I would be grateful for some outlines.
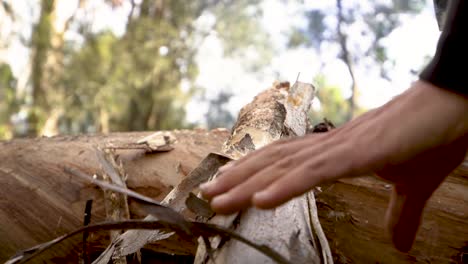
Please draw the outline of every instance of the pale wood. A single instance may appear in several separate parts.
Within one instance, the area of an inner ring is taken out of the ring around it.
[[[375,177],[368,176],[350,179],[343,179],[316,189],[317,204],[322,225],[329,240],[336,263],[461,263],[468,263],[468,158],[441,184],[427,203],[416,239],[412,249],[409,253],[401,253],[394,248],[384,226],[384,217],[391,191],[391,185]]]
[[[125,183],[126,174],[123,168],[122,163],[118,163],[115,151],[110,149],[104,151],[96,148],[96,154],[102,168],[101,176],[105,182],[111,183],[126,189],[127,187]],[[128,205],[128,197],[124,194],[119,193],[109,190],[104,190],[103,188],[106,213],[106,220],[111,221],[118,221],[130,219],[130,213]],[[110,230],[110,240],[113,241],[124,232],[121,230]],[[125,257],[112,259],[112,264],[126,264],[127,262]]]
[[[291,89],[288,84],[277,83],[271,88],[263,92],[241,110],[237,121],[230,138],[224,145],[224,152],[236,158],[241,157],[252,151],[285,137],[304,135],[308,126],[307,115],[314,93],[314,86],[303,83],[296,83]],[[215,216],[210,222],[233,228],[241,235],[245,236],[259,243],[267,245],[286,257],[293,263],[320,263],[320,253],[316,242],[317,238],[313,230],[307,196],[304,195],[272,210],[258,210],[253,208],[228,216]],[[215,251],[213,252],[214,260],[209,257],[204,243],[200,243],[195,261],[196,264],[207,263],[274,263],[272,260],[255,250],[239,242],[232,240],[221,242],[219,238],[212,241],[211,246]]]
[[[62,170],[65,166],[76,168],[90,175],[102,172],[101,165],[95,155],[95,146],[126,146],[152,133],[150,132],[134,132],[130,133],[115,133],[106,136],[102,135],[62,136],[50,138],[22,139],[0,142],[0,263],[4,262],[18,251],[46,242],[76,229],[82,226],[86,200],[94,199],[91,222],[94,223],[105,220],[103,193],[101,189],[92,184],[71,178]],[[177,139],[173,150],[166,152],[146,154],[144,150],[129,150],[119,149],[117,153],[128,176],[126,183],[128,188],[161,201],[209,152],[220,152],[222,144],[230,134],[225,130],[206,131],[202,130],[170,131]],[[80,237],[69,242],[57,245],[51,255],[45,255],[44,260],[49,256],[56,257],[55,262],[66,263],[78,263],[77,256],[81,249]],[[174,239],[157,245],[157,251],[193,255],[196,248],[196,241],[181,241]],[[107,232],[91,234],[88,239],[90,254],[100,252],[110,243]],[[130,198],[129,207],[132,219],[145,217],[136,208]]]
[[[212,153],[210,153],[206,158],[202,160],[200,164],[185,177],[163,200],[161,204],[168,206],[178,212],[186,214],[190,212],[186,210],[185,201],[188,197],[190,192],[197,188],[199,184],[208,180],[211,176],[217,172],[218,168],[231,159]],[[170,238],[179,240],[180,238],[173,232],[165,232],[157,230],[128,230],[112,242],[106,249],[92,264],[107,264],[111,259],[123,257],[135,253],[149,243],[155,243]],[[147,215],[144,220],[156,220],[156,217],[152,215]],[[190,242],[195,242],[195,239]]]
[[[2,263],[18,251],[52,239],[82,226],[84,206],[87,199],[94,198],[92,223],[104,220],[105,214],[101,190],[96,186],[71,179],[61,170],[64,165],[75,167],[91,174],[101,169],[94,152],[94,146],[112,142],[116,144],[134,142],[152,132],[136,133],[117,133],[106,136],[74,136],[16,140],[0,143],[0,228],[0,262]],[[413,249],[407,254],[396,251],[385,233],[383,219],[391,188],[389,184],[373,177],[348,179],[321,186],[315,190],[320,221],[329,241],[336,263],[462,263],[462,256],[466,259],[468,251],[468,159],[447,178],[428,203]],[[145,154],[141,151],[125,151],[121,155],[124,161],[124,167],[128,175],[127,186],[131,189],[160,200],[204,158],[208,153],[220,151],[222,144],[230,137],[227,131],[197,131],[172,131],[177,138],[174,150],[165,153]],[[72,243],[54,247],[57,254],[56,263],[77,263],[77,252],[80,248],[79,239]],[[177,254],[195,254],[196,240],[192,244],[174,239],[172,246],[159,245],[155,248],[148,244],[152,250],[160,250]],[[89,237],[92,253],[101,252],[109,242],[106,237],[94,234]],[[136,212],[130,201],[130,210],[133,218],[145,217]]]

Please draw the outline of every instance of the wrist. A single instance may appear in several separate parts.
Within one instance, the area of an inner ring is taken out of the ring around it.
[[[353,167],[370,169],[374,171],[378,170],[384,166],[400,164],[428,150],[441,146],[448,145],[468,133],[468,99],[452,92],[442,89],[423,81],[417,81],[405,92],[383,106],[368,112],[347,125],[348,131],[356,134],[354,142],[349,142],[354,150],[366,150],[353,158]]]
[[[433,123],[432,127],[432,131],[427,131],[427,133],[432,133],[439,138],[435,142],[439,145],[444,145],[449,144],[468,133],[468,98],[462,95],[449,90],[438,87],[426,81],[422,80],[415,82],[411,89],[415,91],[413,101],[418,101],[419,104],[427,104],[427,115]]]

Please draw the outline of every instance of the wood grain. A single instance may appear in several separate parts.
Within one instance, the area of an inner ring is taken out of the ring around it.
[[[50,138],[20,139],[0,143],[0,262],[3,262],[19,251],[47,241],[81,227],[86,200],[94,199],[91,222],[93,223],[105,220],[105,210],[102,190],[94,185],[70,178],[63,170],[65,166],[78,169],[90,175],[101,172],[100,164],[96,157],[94,147],[98,146],[117,145],[125,145],[151,134],[151,132],[141,132],[137,133],[115,133],[110,135],[64,136]],[[117,150],[118,155],[123,161],[124,168],[128,175],[127,184],[128,188],[153,198],[160,200],[189,172],[209,153],[219,151],[228,134],[225,130],[206,131],[202,130],[192,131],[171,131],[177,139],[173,151],[149,154],[139,150]],[[56,247],[54,255],[62,263],[66,263],[63,258],[70,258],[69,263],[77,263],[75,258],[81,248],[80,238]],[[158,245],[158,250],[163,251],[178,252],[182,254],[194,254],[196,243],[170,242],[164,245]],[[107,231],[102,234],[94,233],[89,236],[91,254],[102,251],[109,242]],[[130,210],[132,219],[145,217],[136,210],[130,198]]]

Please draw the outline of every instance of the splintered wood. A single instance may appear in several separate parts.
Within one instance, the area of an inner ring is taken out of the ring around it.
[[[267,245],[289,259],[290,263],[321,263],[321,258],[325,264],[333,261],[324,237],[319,239],[313,224],[318,222],[314,199],[310,200],[312,192],[308,195],[303,195],[273,210],[260,210],[253,208],[228,216],[214,216],[209,222],[232,228],[241,235],[246,236],[255,241]],[[301,136],[305,134],[308,126],[307,114],[314,96],[314,86],[304,83],[296,82],[291,88],[288,83],[275,83],[273,87],[259,94],[253,101],[242,109],[230,137],[223,146],[223,151],[234,158],[239,158],[274,141],[284,137]],[[209,255],[206,245],[200,239],[196,257],[195,263],[272,263],[271,260],[246,246],[233,240],[223,241],[218,238],[212,240],[210,247],[215,250]],[[323,232],[319,226],[321,232],[317,232],[323,236]],[[328,248],[323,252],[319,248]],[[314,206],[309,206],[312,201]]]
[[[93,200],[91,224],[105,221],[106,217],[104,195],[101,189],[93,184],[74,179],[63,171],[64,166],[75,168],[92,175],[103,171],[102,164],[96,157],[95,146],[128,146],[153,133],[149,132],[132,132],[101,135],[60,136],[49,138],[44,137],[40,138],[16,139],[9,141],[0,141],[0,201],[0,217],[2,225],[0,229],[0,263],[3,263],[20,251],[48,241],[82,227],[85,204],[89,198]],[[146,149],[132,149],[116,148],[116,154],[122,162],[127,176],[126,185],[129,189],[161,201],[208,153],[220,151],[229,134],[226,130],[217,130],[209,131],[197,129],[180,131],[176,130],[168,132],[177,139],[173,150],[149,155]],[[50,250],[41,254],[42,263],[49,263],[53,260],[57,263],[78,263],[78,255],[82,249],[82,238],[79,236],[64,243],[57,244]],[[196,248],[196,239],[192,241],[181,240],[176,237],[170,237],[159,244],[146,246],[146,252],[160,252],[183,255],[194,255]],[[89,234],[87,241],[88,256],[96,256],[109,245],[109,230],[98,231]],[[132,219],[139,219],[146,216],[135,208],[135,203],[130,200],[129,205]]]
[[[286,204],[274,210],[264,211],[253,209],[229,216],[214,216],[208,222],[234,229],[241,235],[247,237],[255,242],[266,245],[282,255],[287,257],[291,263],[320,263],[323,257],[328,264],[332,260],[327,252],[319,249],[328,248],[327,244],[317,244],[327,240],[316,236],[317,221],[311,220],[317,217],[317,213],[311,211],[310,200],[311,193],[297,198]],[[308,125],[307,113],[314,95],[314,87],[309,84],[296,82],[291,88],[288,83],[275,83],[273,87],[256,96],[253,102],[243,108],[229,138],[223,146],[223,152],[230,157],[237,159],[280,138],[305,135]],[[215,251],[207,252],[205,245],[206,240],[199,239],[199,245],[194,263],[204,263],[212,261],[218,263],[273,263],[273,260],[253,248],[226,238],[217,237],[211,240],[210,247]],[[186,210],[186,203],[197,202],[195,198],[187,199],[199,184],[215,176],[218,168],[230,160],[214,153],[210,155],[177,186],[164,198],[163,203],[180,212]],[[146,244],[166,239],[176,234],[157,231],[132,230],[126,232],[113,242],[110,247],[93,263],[105,263],[112,258],[132,253]],[[207,214],[203,218],[200,212],[198,219],[208,219]],[[153,219],[152,215],[147,217],[148,220]],[[323,237],[323,232],[319,232]]]
[[[194,220],[192,212],[199,213],[200,207],[190,205],[186,198],[197,191],[198,182],[204,181],[216,173],[217,169],[231,159],[211,152],[222,152],[222,145],[235,136],[222,129],[208,131],[198,129],[168,132],[177,139],[171,151],[154,153],[145,146],[135,143],[152,132],[115,133],[103,135],[60,136],[51,138],[21,139],[0,142],[0,201],[0,217],[2,225],[0,229],[0,263],[22,257],[16,253],[32,254],[24,250],[71,232],[83,226],[84,207],[88,199],[93,199],[91,225],[105,221],[105,198],[101,189],[89,181],[90,175],[103,172],[104,168],[95,154],[95,146],[107,146],[115,151],[125,170],[127,189],[150,197],[158,201],[165,199],[174,208],[182,208],[182,212],[187,219]],[[310,242],[326,241],[317,226],[322,226],[327,237],[336,263],[465,263],[468,255],[468,158],[442,184],[428,201],[413,249],[408,253],[399,252],[393,246],[385,231],[383,221],[392,185],[371,176],[340,180],[322,185],[315,190],[320,224],[314,217],[314,207],[313,196],[309,196],[307,207],[292,217],[300,218],[302,213],[310,217],[317,239]],[[142,255],[142,262],[162,263],[172,257],[186,261],[197,252],[197,239],[183,239],[175,234],[157,232],[149,237],[160,239],[145,245]],[[78,263],[83,241],[81,236],[77,236],[65,243],[58,243],[28,263]],[[279,218],[273,217],[257,224],[258,229],[271,233],[268,238],[257,237],[254,232],[245,236],[260,243],[277,244],[266,240],[283,240],[288,250],[296,247],[295,236],[291,236],[291,240],[284,240],[283,231],[295,227],[295,223],[287,227]],[[87,256],[94,257],[101,253],[109,244],[109,229],[90,231],[87,241]],[[227,245],[213,252],[217,264],[236,262],[248,250],[237,251],[232,242],[219,240]],[[250,229],[260,232],[251,226],[249,215],[257,215],[256,210],[249,210],[236,217],[234,232]],[[122,235],[118,238],[128,242],[121,252],[107,251],[109,259],[140,249],[143,245],[124,239]],[[64,166],[74,168],[86,173],[86,182],[63,172]],[[140,219],[147,216],[135,208],[135,200],[131,198],[129,204],[131,219]],[[309,127],[309,131],[324,132],[333,126],[325,120],[324,124]],[[307,261],[300,252],[294,257],[287,256],[294,264]],[[252,141],[251,149],[260,145],[253,136],[244,134],[247,142]],[[215,216],[211,220],[219,219],[219,223],[233,223],[229,219]],[[226,148],[234,155],[240,157],[234,148]],[[245,262],[262,261],[254,257]],[[143,231],[132,234],[146,234],[154,231]],[[317,253],[327,256],[322,247]],[[310,229],[302,229],[300,235],[306,234]],[[232,260],[224,251],[232,252]],[[238,142],[245,138],[238,135]],[[210,213],[206,212],[204,216],[210,218]],[[188,203],[191,212],[185,209]],[[266,129],[271,127],[264,121]],[[170,253],[165,255],[157,252]]]

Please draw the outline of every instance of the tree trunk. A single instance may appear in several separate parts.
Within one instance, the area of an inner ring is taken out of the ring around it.
[[[255,97],[253,101],[242,109],[229,139],[224,146],[224,152],[236,158],[242,157],[248,153],[281,138],[305,135],[308,124],[307,114],[314,96],[314,88],[310,85],[297,82],[291,89],[288,84],[278,84]],[[260,210],[253,208],[228,216],[216,216],[209,221],[233,229],[238,233],[260,243],[267,245],[287,258],[292,263],[321,263],[320,248],[328,248],[328,245],[319,244],[316,227],[312,225],[312,220],[316,213],[311,208],[309,195],[303,195],[273,210]],[[204,244],[200,243],[197,253],[195,263],[274,263],[272,260],[242,243],[232,240],[222,241],[218,239],[212,241],[210,248],[214,248],[213,259],[208,257]]]
[[[110,116],[108,111],[105,107],[101,107],[99,111],[99,122],[98,124],[99,132],[102,133],[106,134],[110,132]]]
[[[318,248],[329,249],[319,223],[314,201],[311,208],[311,197],[314,193],[310,193],[288,203],[284,206],[272,211],[262,211],[251,209],[242,213],[242,217],[237,214],[230,216],[216,216],[209,222],[232,229],[235,221],[240,235],[248,237],[254,241],[268,246],[295,264],[299,259],[312,263],[320,263],[320,257]],[[258,95],[253,102],[242,109],[237,122],[229,139],[224,145],[223,152],[231,157],[238,158],[249,152],[268,144],[279,138],[306,134],[307,124],[307,113],[314,95],[314,89],[311,84],[297,83],[290,88],[288,83],[277,83],[271,88]],[[132,230],[126,232],[113,242],[94,263],[101,264],[107,263],[111,258],[116,258],[133,253],[147,243],[163,240],[174,235],[159,232],[159,231]],[[215,260],[224,263],[272,263],[271,259],[257,251],[244,245],[231,241],[214,238],[211,247],[218,250],[214,252]],[[162,202],[177,211],[184,211],[184,204],[174,201],[197,187],[203,180],[195,174],[190,175],[188,179],[192,184],[182,183],[176,187],[176,192],[171,192]],[[195,263],[204,263],[211,260],[204,247],[200,245],[197,251]],[[202,171],[206,178],[215,173],[217,167],[207,171],[202,163],[197,169]],[[260,222],[264,228],[253,232]],[[319,239],[322,243],[318,245],[316,233],[322,234]],[[275,219],[274,224],[266,225],[271,219]],[[153,216],[149,215],[144,219],[153,220]],[[179,187],[185,184],[192,187]],[[239,252],[244,252],[239,256],[235,257]],[[331,260],[331,253],[327,257]],[[282,228],[274,225],[279,224]]]
[[[47,241],[81,227],[86,200],[93,199],[92,224],[105,219],[103,191],[90,184],[72,179],[61,170],[64,165],[73,166],[91,174],[101,171],[92,147],[111,143],[124,145],[149,134],[142,133],[116,133],[106,136],[74,136],[32,139],[22,139],[0,142],[0,223],[0,262],[4,262],[16,252]],[[320,221],[329,241],[335,263],[466,263],[468,252],[468,159],[451,174],[437,190],[427,204],[413,249],[407,254],[396,251],[385,231],[383,221],[391,190],[391,185],[376,178],[368,177],[341,180],[319,187],[315,190]],[[226,131],[201,131],[173,131],[177,141],[173,151],[149,154],[136,150],[124,150],[120,151],[128,177],[127,186],[135,191],[160,200],[210,152],[218,152],[229,135]],[[73,244],[61,245],[53,250],[62,258],[55,261],[62,263],[76,263],[81,244]],[[166,248],[148,245],[143,254],[158,251],[194,255],[197,245],[193,242]],[[94,257],[108,245],[107,235],[92,234],[89,239],[90,244],[89,251]],[[138,213],[130,200],[130,212],[133,219],[145,216]]]
[[[412,249],[408,254],[401,253],[394,248],[384,226],[384,217],[391,191],[391,185],[374,177],[369,176],[351,179],[343,179],[331,184],[321,186],[316,192],[320,219],[330,244],[336,263],[468,263],[468,158],[464,163],[459,167],[446,179],[429,200],[425,209],[420,227]]]
[[[91,175],[101,174],[102,170],[95,153],[95,147],[115,146],[113,147],[125,146],[152,133],[145,132],[137,133],[116,133],[106,136],[68,136],[48,138],[22,139],[0,142],[0,216],[0,263],[13,256],[16,252],[45,242],[83,226],[82,222],[86,200],[94,199],[91,221],[95,223],[105,220],[105,214],[103,191],[92,184],[86,183],[79,179],[72,178],[62,170],[66,167],[76,168]],[[197,166],[201,159],[211,152],[219,152],[222,144],[227,138],[228,134],[225,130],[214,130],[210,132],[202,130],[193,131],[172,131],[171,133],[177,140],[172,151],[151,154],[141,150],[129,150],[123,149],[116,151],[128,176],[126,183],[128,188],[161,201],[181,179]],[[49,254],[42,257],[48,264],[55,258],[54,262],[65,263],[77,263],[77,253],[81,251],[79,238],[66,244],[60,244]],[[190,255],[195,253],[196,245],[193,241],[175,244],[169,241],[159,247],[159,251]],[[89,238],[89,254],[95,257],[109,244],[108,232],[92,234]],[[131,198],[129,202],[131,218],[136,219],[144,217],[136,208]]]
[[[342,27],[345,23],[345,19],[343,13],[342,0],[336,0],[337,14],[337,28],[338,42],[340,46],[342,54],[342,60],[346,65],[352,82],[350,87],[351,91],[350,99],[349,97],[348,101],[349,107],[349,112],[347,117],[347,121],[353,119],[355,114],[356,108],[357,87],[357,83],[352,55],[349,51],[348,46],[348,38]]]
[[[31,69],[33,113],[38,122],[29,124],[39,135],[52,136],[58,134],[58,122],[64,111],[63,107],[60,103],[64,101],[64,95],[60,91],[59,87],[60,85],[59,80],[63,71],[64,47],[65,42],[64,36],[76,14],[76,10],[84,4],[84,0],[79,1],[74,13],[69,17],[62,21],[57,20],[57,14],[59,11],[58,1],[54,0],[41,0],[40,5],[41,10],[38,23],[34,26],[32,40],[33,54],[31,62]]]
[[[51,48],[51,43],[54,19],[54,12],[56,5],[56,0],[41,0],[40,8],[41,10],[38,23],[34,27],[32,39],[32,44],[34,49],[32,59],[32,95],[35,108],[46,106],[46,97],[45,93],[48,80],[44,78],[47,70],[48,53]]]
[[[150,154],[145,150],[128,148],[150,133],[116,133],[106,136],[74,136],[32,139],[19,139],[7,142],[0,142],[0,192],[0,261],[5,261],[18,251],[47,241],[81,227],[86,200],[93,199],[92,224],[105,219],[103,191],[90,183],[85,183],[64,173],[64,167],[76,168],[90,175],[101,174],[102,169],[95,152],[95,147],[112,147],[117,149],[117,154],[128,177],[126,182],[127,188],[159,200],[175,197],[168,194],[173,187],[179,188],[190,177],[186,177],[208,153],[224,151],[236,158],[285,135],[300,135],[305,133],[303,113],[307,108],[308,94],[299,95],[292,92],[286,97],[286,87],[278,87],[258,95],[254,102],[243,109],[231,136],[224,130],[216,130],[208,132],[202,130],[169,132],[177,140],[171,151]],[[365,177],[341,180],[315,188],[319,218],[330,243],[335,263],[466,263],[468,254],[468,164],[466,160],[441,186],[428,202],[413,249],[407,254],[396,251],[384,229],[383,220],[391,189],[391,185],[372,177]],[[316,226],[309,223],[315,203],[310,192],[308,196],[298,198],[272,211],[247,210],[238,215],[226,218],[215,216],[219,224],[224,223],[230,225],[235,220],[237,232],[257,242],[267,244],[295,263],[317,260]],[[217,263],[262,263],[271,261],[233,241],[212,241]],[[196,239],[188,240],[175,236],[147,245],[142,252],[144,261],[154,261],[155,252],[194,256],[198,245]],[[80,240],[76,239],[58,245],[43,253],[39,261],[62,263],[76,263],[81,247]],[[90,234],[88,252],[94,259],[109,243],[108,232]],[[129,198],[130,217],[135,219],[145,217]],[[197,261],[206,259],[200,246]],[[142,235],[148,232],[128,232],[124,233]]]

